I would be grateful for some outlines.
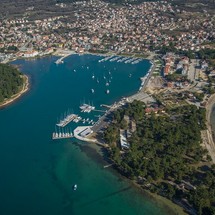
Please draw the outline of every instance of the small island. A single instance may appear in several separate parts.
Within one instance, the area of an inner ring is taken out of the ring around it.
[[[6,64],[0,64],[0,107],[1,107],[5,106],[14,101],[18,98],[24,93],[28,90],[28,84],[29,86],[28,78],[27,76],[22,74],[16,67]]]

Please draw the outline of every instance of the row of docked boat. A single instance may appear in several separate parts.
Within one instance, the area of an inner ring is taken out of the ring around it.
[[[114,56],[108,56],[104,58],[99,60],[99,64],[101,62],[103,62],[107,61],[113,57]]]
[[[110,58],[110,62],[112,62],[116,61],[120,58],[122,57],[117,57],[119,56],[115,57],[111,59]]]
[[[73,137],[73,133],[71,132],[53,132],[52,137],[52,139],[59,139],[72,138]]]
[[[59,127],[64,127],[69,124],[69,123],[73,121],[73,122],[78,123],[82,118],[76,114],[67,114],[69,115],[65,115],[64,118],[59,121],[56,125]]]
[[[143,60],[139,58],[128,57],[114,56],[109,56],[107,57],[106,57],[98,61],[99,62],[103,62],[107,61],[114,62],[114,61],[119,62],[123,62],[127,64],[127,63],[136,64],[140,62],[141,61]]]
[[[64,127],[72,121],[78,118],[79,117],[75,114],[70,114],[66,115],[61,121],[60,119],[60,122],[56,124],[56,125],[60,127]]]
[[[95,107],[91,105],[85,103],[83,104],[79,107],[81,110],[81,112],[84,112],[89,113],[94,110],[95,110]]]
[[[87,119],[83,119],[82,122],[83,124],[87,123],[88,124],[94,125],[96,123],[94,121],[89,119],[88,117]]]
[[[140,92],[144,86],[145,82],[147,79],[151,70],[151,68],[148,73],[143,77],[141,79],[141,85],[139,89]]]

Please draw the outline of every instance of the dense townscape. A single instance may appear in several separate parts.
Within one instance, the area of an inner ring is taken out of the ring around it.
[[[0,48],[2,52],[15,51],[17,56],[32,57],[39,55],[50,54],[57,48],[62,48],[76,51],[77,52],[94,51],[122,53],[143,53],[152,50],[156,50],[165,47],[173,48],[177,50],[187,51],[189,50],[198,51],[208,47],[209,42],[213,42],[215,37],[214,14],[211,14],[205,10],[204,13],[193,13],[180,9],[168,1],[146,2],[136,5],[126,4],[122,6],[118,6],[100,1],[90,1],[88,2],[78,2],[66,4],[62,3],[54,5],[57,8],[70,8],[71,12],[70,15],[51,16],[50,18],[32,20],[30,14],[34,11],[34,7],[28,8],[22,18],[14,19],[2,19],[0,22]]]

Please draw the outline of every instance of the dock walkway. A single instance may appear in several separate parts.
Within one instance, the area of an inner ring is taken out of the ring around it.
[[[63,56],[55,61],[56,64],[64,63],[64,61],[63,60],[69,56],[75,53],[73,52],[75,51],[64,51],[63,54]]]

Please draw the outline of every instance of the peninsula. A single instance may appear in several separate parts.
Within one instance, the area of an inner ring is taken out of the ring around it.
[[[17,99],[28,90],[29,85],[29,81],[27,76],[22,74],[18,69],[12,66],[5,64],[0,64],[0,108],[7,105],[11,103]]]

